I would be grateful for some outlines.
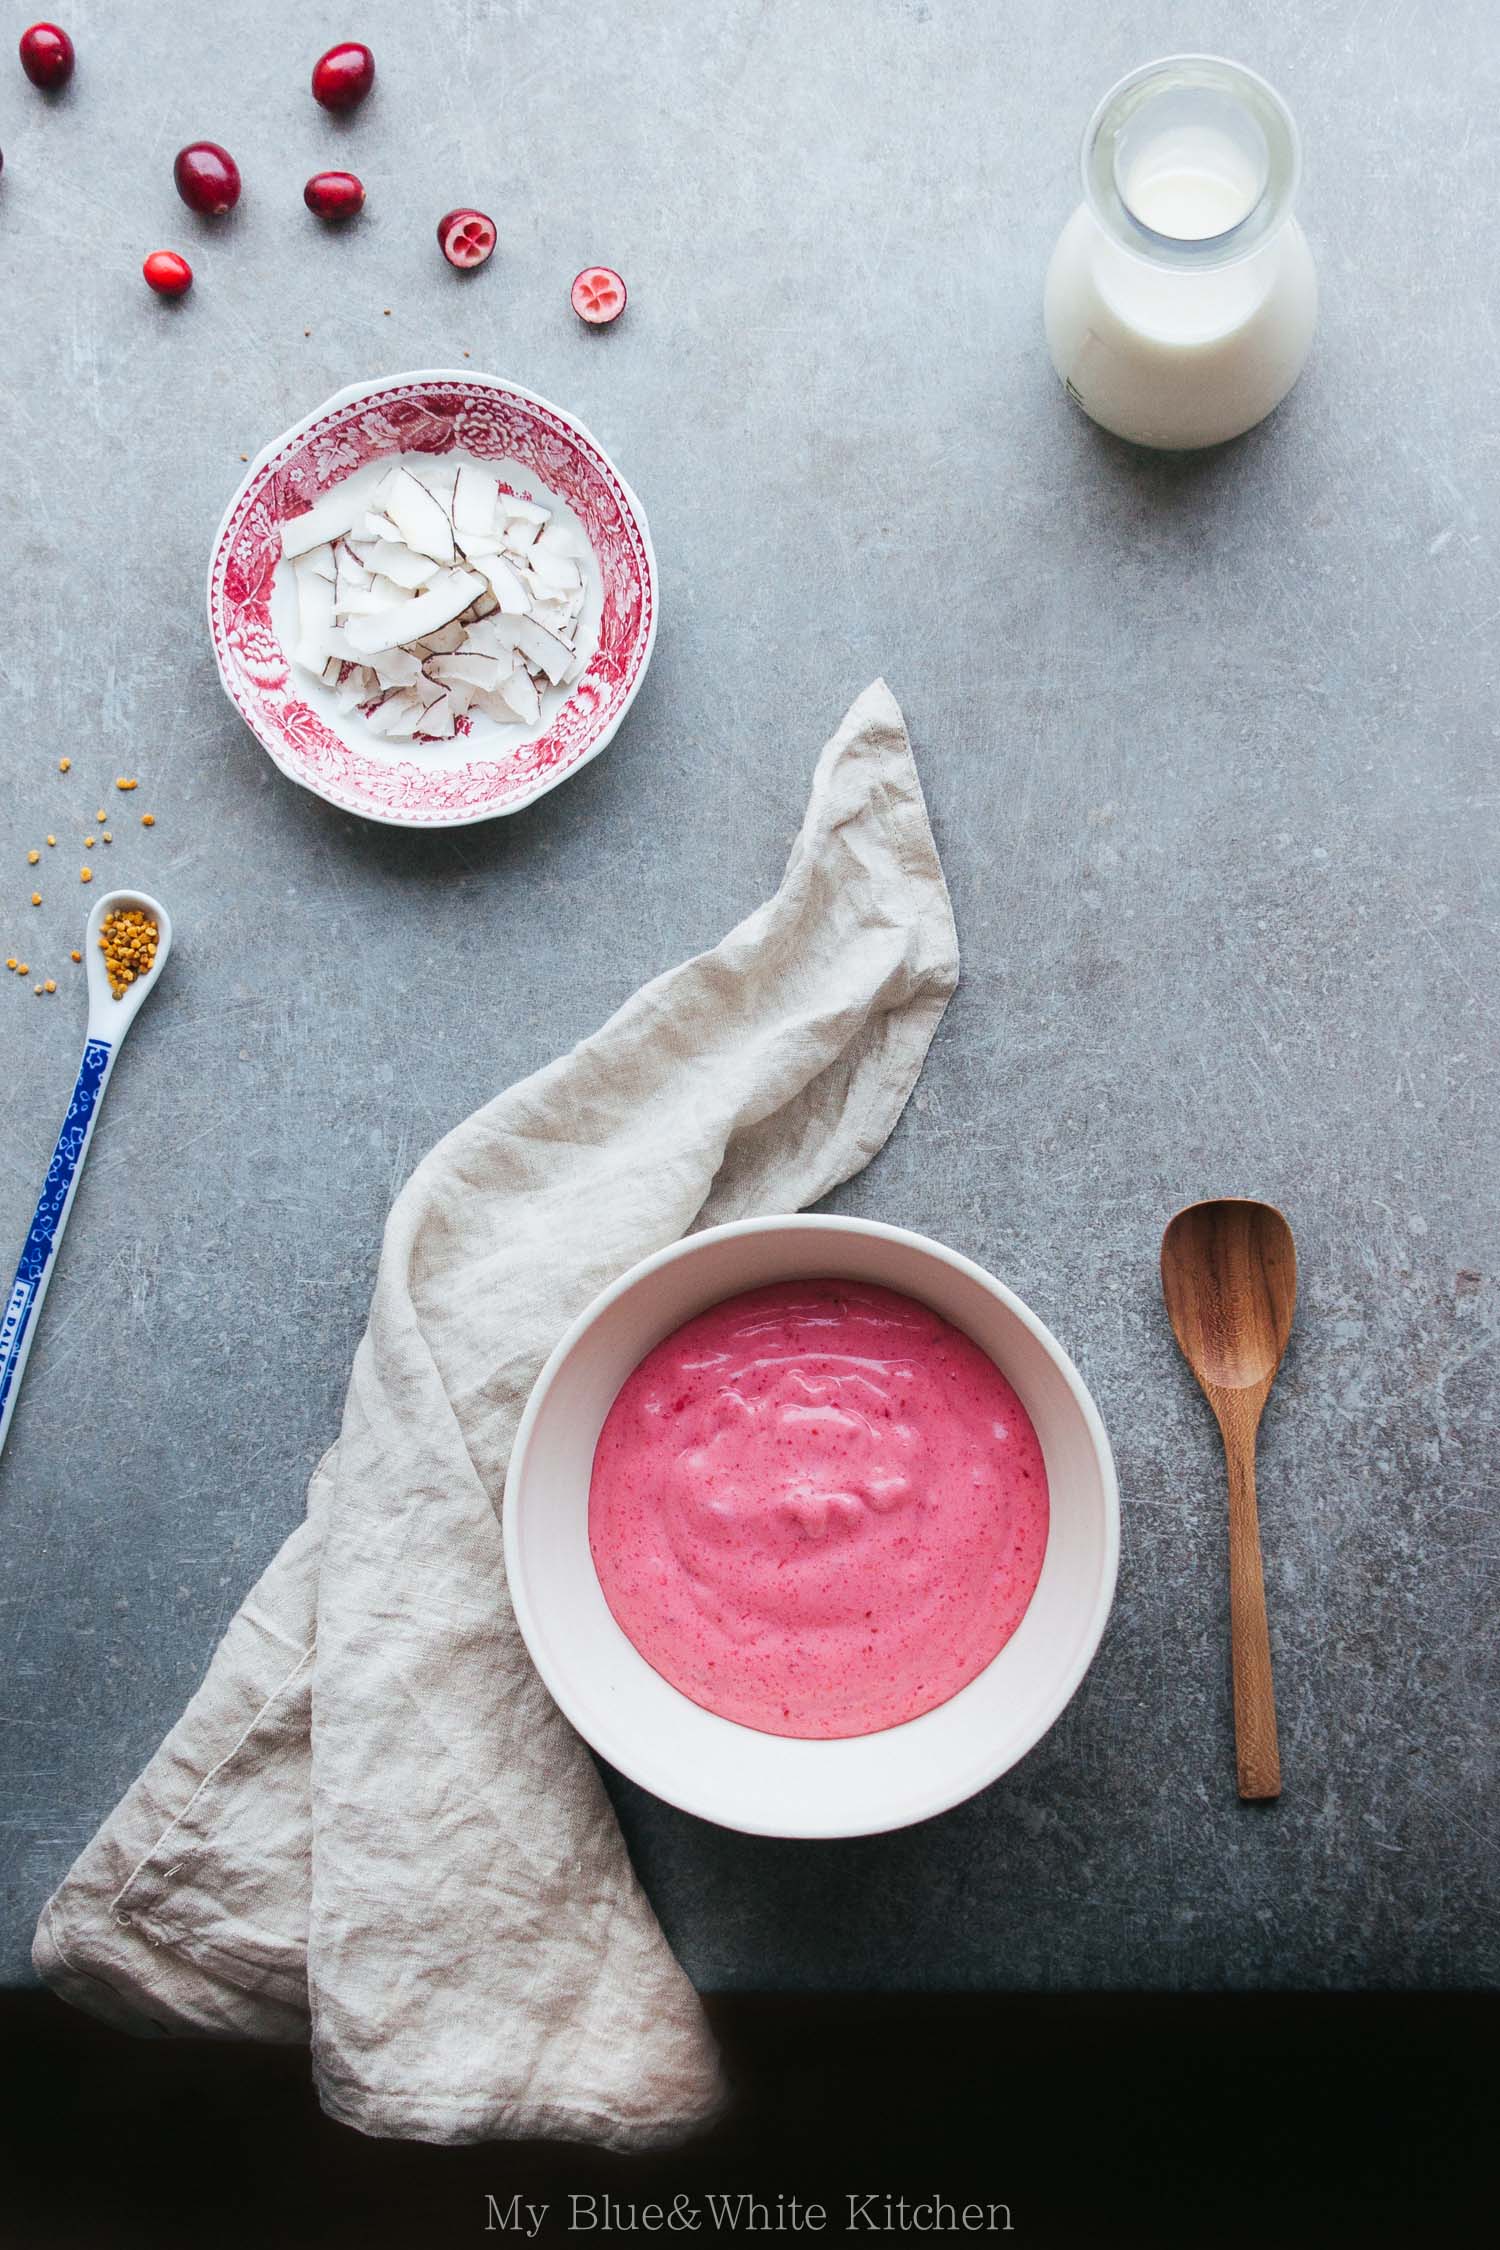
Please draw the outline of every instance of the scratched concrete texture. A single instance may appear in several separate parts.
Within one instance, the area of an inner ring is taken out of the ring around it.
[[[834,1204],[931,1231],[1019,1289],[1078,1357],[1117,1446],[1125,1517],[1120,1599],[1098,1661],[1062,1721],[1012,1775],[954,1813],[901,1835],[816,1848],[739,1838],[610,1781],[644,1882],[690,1972],[704,1987],[1461,1987],[1495,1977],[1496,760],[1500,739],[1494,181],[1500,154],[1500,35],[1489,0],[994,5],[994,0],[529,5],[76,5],[77,79],[49,102],[8,61],[29,10],[0,9],[0,538],[0,935],[33,974],[0,982],[0,1241],[19,1248],[80,1048],[81,840],[107,805],[115,842],[86,856],[170,903],[180,947],[115,1076],[0,1474],[2,1975],[23,1983],[37,1906],[183,1706],[238,1599],[299,1517],[306,1474],[334,1432],[390,1198],[426,1146],[496,1090],[588,1032],[644,979],[715,938],[776,884],[817,749],[858,689],[883,672],[907,711],[959,920],[966,977],[891,1146]],[[346,382],[464,355],[575,409],[644,497],[662,565],[663,626],[650,678],[610,753],[522,817],[444,837],[362,826],[282,780],[219,693],[201,611],[208,544],[247,454]],[[1040,338],[1040,280],[1075,193],[1077,136],[1111,79],[1151,54],[1194,46],[1241,56],[1285,91],[1306,134],[1304,219],[1322,271],[1323,323],[1303,384],[1258,434],[1204,458],[1156,459],[1099,436],[1061,395]],[[1176,1205],[1218,1190],[1274,1198],[1294,1222],[1303,1272],[1297,1334],[1263,1429],[1261,1503],[1287,1790],[1272,1809],[1236,1803],[1228,1694],[1224,1494],[1216,1436],[1161,1315],[1156,1246]],[[246,192],[228,224],[192,219],[172,192],[174,149],[205,135],[237,152]],[[326,119],[305,88],[322,46],[358,34],[378,52],[378,90],[352,122]],[[468,200],[496,214],[503,247],[470,279],[440,262],[434,220]],[[568,311],[573,271],[601,258],[629,278],[627,319],[592,335]],[[332,163],[365,177],[368,213],[340,235],[305,214],[303,178]],[[143,289],[140,258],[163,243],[188,252],[198,286],[174,309]]]

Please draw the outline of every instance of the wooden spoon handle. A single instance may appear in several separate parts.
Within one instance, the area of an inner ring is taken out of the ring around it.
[[[1239,1796],[1246,1800],[1274,1799],[1281,1789],[1277,1724],[1258,1523],[1255,1475],[1255,1429],[1230,1426],[1223,1429],[1229,1484],[1229,1563],[1233,1680]]]

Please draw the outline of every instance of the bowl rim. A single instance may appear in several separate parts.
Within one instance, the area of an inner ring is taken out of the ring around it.
[[[1100,1413],[1074,1361],[1044,1323],[1010,1288],[978,1263],[924,1234],[886,1222],[831,1214],[797,1213],[736,1220],[690,1234],[639,1260],[595,1296],[559,1339],[530,1390],[511,1450],[502,1505],[503,1548],[511,1605],[531,1660],[559,1711],[597,1753],[634,1783],[679,1809],[742,1833],[811,1840],[888,1833],[923,1821],[963,1803],[1013,1769],[1051,1728],[1077,1692],[1103,1638],[1117,1587],[1120,1541],[1119,1490],[1112,1449]],[[520,1552],[520,1494],[533,1432],[564,1365],[600,1316],[649,1275],[694,1256],[706,1245],[773,1232],[822,1233],[834,1241],[852,1236],[871,1238],[925,1254],[984,1288],[1034,1337],[1061,1376],[1081,1417],[1099,1473],[1104,1522],[1102,1569],[1074,1659],[1026,1729],[1019,1747],[996,1763],[988,1759],[936,1782],[888,1820],[789,1829],[757,1821],[732,1821],[697,1800],[690,1784],[668,1789],[628,1745],[581,1716],[545,1650],[545,1638],[532,1603]]]
[[[287,779],[343,812],[385,827],[420,831],[469,826],[518,814],[579,772],[609,746],[637,696],[650,665],[660,620],[660,578],[648,520],[639,498],[604,447],[577,415],[517,381],[479,369],[423,368],[367,378],[339,388],[254,453],[224,511],[210,544],[206,581],[206,606],[210,640],[220,685],[228,701],[266,755]],[[419,817],[356,803],[321,786],[287,757],[284,744],[270,741],[235,692],[228,675],[216,621],[214,588],[217,563],[231,524],[255,482],[284,449],[326,417],[372,401],[395,387],[426,384],[454,383],[501,391],[559,418],[599,458],[630,507],[640,539],[650,593],[649,616],[644,647],[634,677],[620,705],[588,749],[561,770],[552,772],[504,805]]]

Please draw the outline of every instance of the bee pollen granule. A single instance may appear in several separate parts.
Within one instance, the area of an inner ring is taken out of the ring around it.
[[[113,997],[118,1001],[138,977],[147,974],[154,964],[158,942],[157,923],[141,909],[121,908],[113,911],[104,918],[98,943],[105,956],[105,964]]]

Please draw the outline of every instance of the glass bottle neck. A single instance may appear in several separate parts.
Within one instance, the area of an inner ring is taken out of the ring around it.
[[[1175,56],[1145,65],[1119,82],[1100,103],[1083,138],[1082,168],[1085,199],[1106,235],[1125,251],[1162,270],[1204,271],[1250,257],[1274,237],[1291,215],[1300,173],[1300,142],[1292,116],[1275,91],[1253,72],[1215,56]]]

